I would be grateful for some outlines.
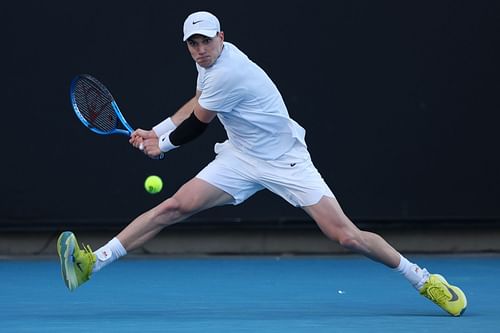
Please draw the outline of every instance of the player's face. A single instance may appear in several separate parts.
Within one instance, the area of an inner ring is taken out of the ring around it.
[[[224,37],[223,32],[219,32],[216,36],[212,38],[205,36],[197,34],[190,37],[187,41],[188,49],[192,57],[196,62],[196,63],[202,67],[207,68],[213,65],[219,56],[222,50],[223,46]]]

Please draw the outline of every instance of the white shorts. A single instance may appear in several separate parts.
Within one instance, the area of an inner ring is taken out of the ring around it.
[[[298,143],[288,152],[275,160],[262,160],[244,153],[236,149],[228,140],[223,143],[216,143],[215,148],[216,158],[195,176],[213,185],[231,195],[235,201],[229,203],[236,205],[241,203],[258,191],[267,189],[283,198],[291,204],[297,207],[309,206],[318,203],[323,196],[335,197],[332,192],[313,164],[306,147]]]

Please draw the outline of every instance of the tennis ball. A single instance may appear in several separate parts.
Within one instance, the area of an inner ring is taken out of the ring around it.
[[[144,185],[145,189],[148,193],[153,194],[159,193],[162,189],[163,185],[162,179],[158,176],[154,175],[151,175],[146,178]]]

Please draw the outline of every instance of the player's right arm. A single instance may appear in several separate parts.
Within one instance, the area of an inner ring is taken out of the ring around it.
[[[201,135],[205,130],[210,122],[216,117],[217,113],[204,108],[198,103],[198,99],[196,96],[194,102],[191,106],[193,108],[188,117],[181,122],[177,127],[162,135],[159,138],[158,146],[161,152],[167,152],[193,140]]]
[[[155,146],[158,146],[158,139],[163,135],[174,130],[179,125],[187,119],[188,119],[193,112],[202,91],[197,90],[195,96],[193,97],[180,108],[171,116],[167,118],[155,126],[150,130],[137,129],[132,134],[129,141],[135,148],[142,148],[147,155],[154,157],[156,151]]]
[[[208,125],[216,117],[216,112],[211,111],[204,108],[197,102],[202,92],[197,90],[196,95],[186,103],[173,115],[154,127],[151,131],[147,131],[140,129],[136,130],[132,135],[130,142],[136,147],[142,146],[145,154],[153,158],[164,152],[174,149],[181,145],[193,140],[202,134]]]
[[[180,124],[190,116],[193,111],[196,104],[198,100],[201,95],[201,91],[197,90],[196,95],[192,98],[179,109],[175,114],[170,117],[173,123],[177,126]]]

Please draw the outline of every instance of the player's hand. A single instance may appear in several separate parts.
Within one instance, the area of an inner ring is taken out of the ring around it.
[[[148,130],[138,129],[133,132],[129,141],[135,148],[139,149],[144,152],[147,156],[154,159],[158,159],[162,153],[160,150],[158,142],[158,138],[156,134],[153,130]]]
[[[133,146],[138,149],[141,149],[143,145],[143,134],[141,133],[148,132],[141,129],[137,129],[132,133],[130,137],[129,142]]]

